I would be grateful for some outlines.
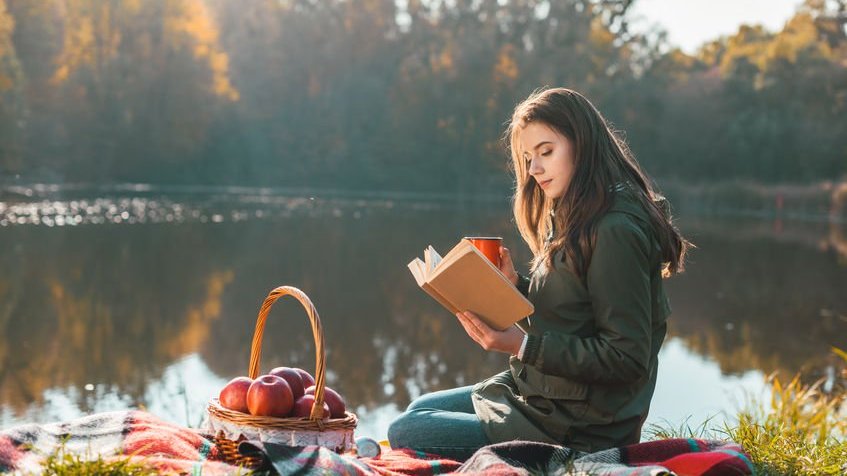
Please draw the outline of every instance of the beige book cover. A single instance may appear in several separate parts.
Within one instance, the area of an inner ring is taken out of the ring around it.
[[[472,311],[493,328],[503,330],[530,315],[534,310],[533,306],[501,272],[475,247],[467,240],[463,239],[442,258],[431,245],[424,251],[424,259],[416,258],[409,263],[408,267],[420,287],[453,314],[460,311]]]

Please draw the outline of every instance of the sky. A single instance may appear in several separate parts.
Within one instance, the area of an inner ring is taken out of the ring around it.
[[[696,52],[697,48],[705,42],[721,36],[735,33],[741,24],[761,24],[771,31],[780,31],[787,20],[791,17],[802,0],[637,0],[631,10],[634,15],[643,17],[643,21],[633,25],[638,29],[647,29],[649,25],[655,23],[667,31],[669,42],[680,47],[683,51],[689,54]]]

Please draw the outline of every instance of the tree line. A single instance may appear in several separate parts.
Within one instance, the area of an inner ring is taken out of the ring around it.
[[[759,26],[742,26],[734,35],[713,39],[692,56],[672,47],[661,30],[634,31],[631,0],[408,0],[405,4],[391,0],[0,0],[0,182],[21,181],[104,183],[223,184],[453,192],[465,194],[508,190],[508,160],[501,141],[504,125],[516,103],[540,86],[567,86],[587,94],[626,137],[637,157],[653,176],[701,183],[737,178],[766,183],[802,182],[841,179],[847,170],[847,0],[806,0],[779,32],[770,32]]]

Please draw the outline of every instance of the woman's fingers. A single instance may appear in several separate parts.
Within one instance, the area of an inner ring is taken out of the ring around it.
[[[466,332],[472,340],[481,346],[485,347],[484,346],[483,338],[479,335],[477,330],[463,314],[460,312],[456,314],[456,315],[460,323]]]
[[[501,246],[499,250],[500,260],[500,269],[504,274],[508,272],[514,268],[510,252],[507,247]]]
[[[501,246],[499,251],[500,255],[501,262],[501,266],[506,265],[513,266],[511,255],[509,249],[503,246]]]
[[[473,313],[468,311],[456,313],[456,315],[462,325],[470,337],[487,351],[491,348],[491,338],[490,334],[491,328],[483,322]]]
[[[523,333],[514,327],[501,331],[492,328],[471,311],[457,312],[456,316],[468,335],[485,350],[490,351],[495,351],[516,354],[523,339]]]
[[[467,334],[481,347],[486,350],[491,350],[499,352],[503,352],[514,355],[517,354],[523,340],[523,333],[514,326],[502,331],[493,328],[471,311],[457,312],[456,316]]]
[[[499,250],[500,254],[500,270],[513,284],[517,284],[517,273],[514,266],[511,256],[510,250],[502,245]]]
[[[477,315],[470,311],[465,311],[463,314],[468,321],[475,329],[478,333],[483,335],[487,333],[492,330],[489,326],[482,321]]]

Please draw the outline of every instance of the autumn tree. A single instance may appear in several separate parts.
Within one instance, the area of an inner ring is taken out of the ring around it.
[[[697,181],[738,177],[766,182],[831,179],[845,173],[845,93],[847,87],[844,1],[808,0],[778,33],[746,24],[735,34],[706,43],[695,56],[670,47],[661,31],[636,32],[629,24],[633,0],[408,0],[258,0],[244,3],[231,0],[2,0],[0,12],[0,162],[7,177],[19,172],[23,180],[101,182],[207,183],[340,189],[439,192],[468,197],[484,194],[508,195],[509,179],[501,135],[515,103],[540,86],[568,86],[588,95],[624,135],[639,159],[654,176]]]
[[[0,0],[0,170],[10,174],[20,172],[22,167],[21,158],[22,151],[19,136],[22,126],[21,121],[26,117],[26,107],[23,92],[23,74],[13,40],[15,21],[7,8],[5,0]]]

